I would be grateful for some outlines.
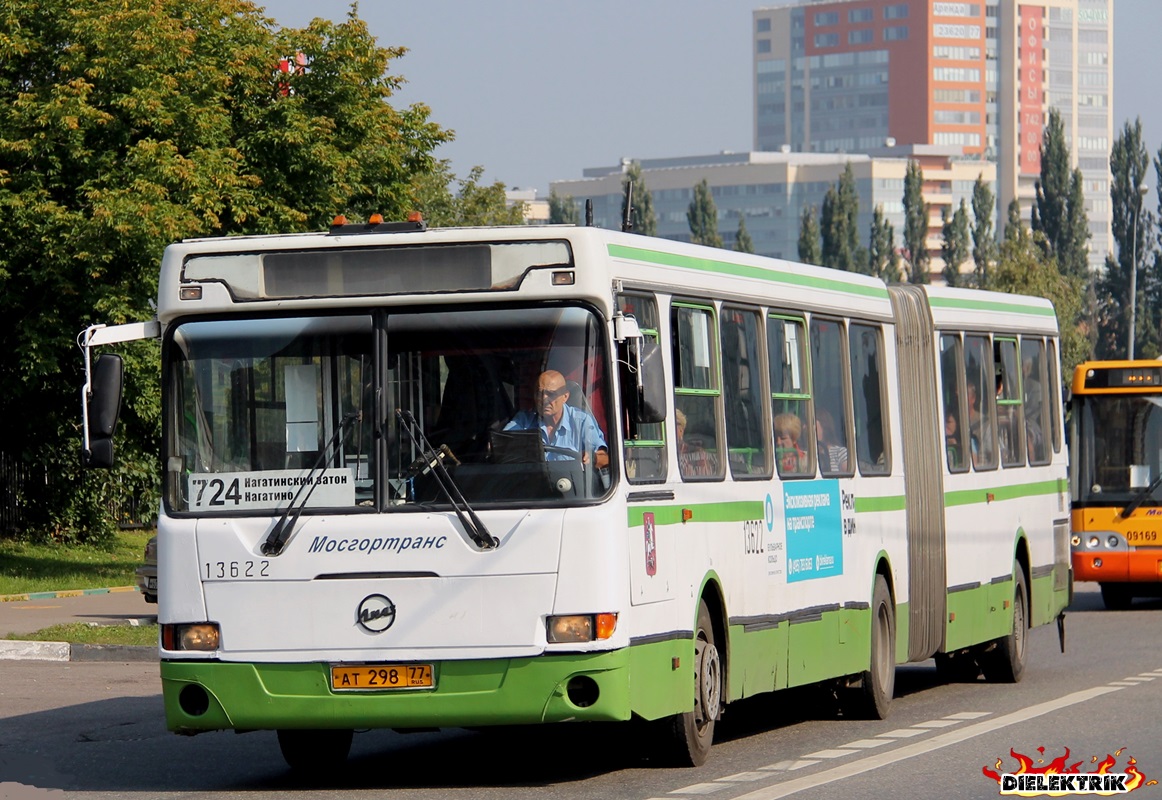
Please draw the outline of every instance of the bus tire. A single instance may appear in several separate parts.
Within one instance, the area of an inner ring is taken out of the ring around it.
[[[866,719],[886,719],[889,713],[894,691],[895,667],[895,633],[896,629],[894,605],[884,576],[876,574],[871,610],[870,649],[870,668],[861,675],[860,686],[856,689],[852,709],[858,717]]]
[[[691,711],[670,717],[672,756],[675,763],[685,766],[701,766],[707,760],[713,740],[715,722],[721,716],[723,692],[725,683],[721,655],[717,647],[711,616],[705,601],[701,599],[694,636],[694,705]]]
[[[353,731],[349,729],[279,729],[277,733],[278,743],[284,759],[293,772],[304,776],[325,777],[342,766],[347,759],[353,739]]]
[[[1103,603],[1108,610],[1127,610],[1132,606],[1133,600],[1132,587],[1126,584],[1110,583],[1102,582],[1100,586]]]
[[[1006,636],[996,641],[996,646],[984,654],[981,664],[986,680],[996,683],[1016,683],[1020,681],[1026,666],[1028,657],[1027,649],[1028,617],[1026,582],[1023,569],[1018,567],[1015,574],[1013,597],[1013,623],[1011,632]]]

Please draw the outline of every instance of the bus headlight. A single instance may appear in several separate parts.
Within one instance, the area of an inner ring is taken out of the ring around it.
[[[577,643],[608,639],[612,636],[616,627],[617,613],[602,613],[593,615],[567,615],[551,616],[547,618],[547,641],[551,643]]]
[[[162,626],[162,645],[164,649],[178,651],[213,651],[218,649],[220,644],[220,629],[216,623],[195,623],[193,624],[167,624]]]

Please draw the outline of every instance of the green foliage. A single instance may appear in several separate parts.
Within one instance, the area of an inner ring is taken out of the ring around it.
[[[898,283],[901,278],[899,266],[899,255],[896,250],[894,228],[886,218],[882,205],[877,205],[874,212],[869,234],[869,245],[867,253],[867,273],[877,277],[888,283]]]
[[[929,206],[923,199],[923,174],[918,162],[910,159],[906,170],[903,200],[905,219],[904,244],[909,260],[909,282],[915,284],[929,284],[929,268],[930,258],[927,245]]]
[[[338,212],[399,218],[414,205],[415,175],[439,171],[431,151],[452,135],[428,120],[429,110],[421,104],[398,111],[387,102],[401,81],[386,70],[404,49],[379,47],[354,11],[340,24],[317,19],[304,29],[280,29],[246,0],[10,0],[1,13],[0,127],[0,313],[12,332],[0,357],[0,413],[21,423],[4,426],[0,449],[49,479],[30,483],[19,503],[28,523],[22,535],[101,539],[113,529],[103,499],[117,489],[156,496],[160,423],[157,354],[148,344],[127,348],[126,393],[118,439],[121,468],[113,473],[82,473],[78,466],[81,365],[74,341],[78,331],[95,321],[112,324],[150,318],[160,256],[166,244],[184,237],[322,229]],[[279,58],[301,53],[304,65],[290,74],[279,72]]]
[[[1145,198],[1138,188],[1145,184],[1150,166],[1150,157],[1142,137],[1141,123],[1139,119],[1132,125],[1127,121],[1113,144],[1110,159],[1112,179],[1110,188],[1112,237],[1117,249],[1115,258],[1112,248],[1106,259],[1105,269],[1097,282],[1098,316],[1101,334],[1097,344],[1097,355],[1102,358],[1122,358],[1127,357],[1131,306],[1130,287],[1136,259],[1138,272],[1136,283],[1138,309],[1135,339],[1135,354],[1157,353],[1158,326],[1156,305],[1159,298],[1157,271],[1150,268],[1149,252],[1155,224],[1154,214],[1145,206]]]
[[[1052,302],[1056,311],[1060,332],[1062,376],[1072,375],[1074,367],[1090,357],[1091,346],[1084,329],[1077,324],[1085,294],[1085,283],[1083,278],[1062,274],[1052,257],[1046,255],[1038,233],[1032,236],[1017,232],[1001,245],[992,288],[997,291],[1045,297]]]
[[[753,242],[746,227],[745,219],[745,215],[739,213],[739,225],[737,231],[733,248],[736,252],[749,253],[755,253],[754,249]]]
[[[945,262],[943,273],[947,285],[952,286],[963,285],[964,281],[959,268],[970,256],[970,239],[967,204],[962,198],[956,213],[950,216],[946,208],[942,210],[943,228],[942,256]]]
[[[632,196],[632,232],[649,236],[656,236],[657,230],[657,221],[652,202],[652,195],[648,189],[642,176],[639,162],[634,161],[629,165],[622,182],[622,193],[621,220],[625,219],[626,210],[625,205],[626,186],[629,181],[633,181]]]
[[[11,634],[5,637],[9,640],[59,642],[78,644],[132,646],[156,646],[158,642],[158,628],[157,624],[139,625],[124,624],[108,625],[90,625],[85,622],[54,625],[30,634]],[[143,608],[143,614],[152,613],[148,608]]]
[[[718,228],[717,209],[706,179],[702,179],[694,188],[694,196],[689,206],[687,216],[693,243],[722,248],[723,244]]]
[[[521,225],[524,221],[524,203],[506,206],[505,186],[500,180],[486,186],[479,183],[485,169],[481,166],[473,167],[466,178],[459,181],[452,172],[448,160],[440,160],[432,172],[416,176],[416,206],[431,227],[483,226],[496,225]],[[454,182],[459,184],[459,190],[454,194],[450,188]]]
[[[861,263],[866,263],[866,258],[860,259],[858,222],[859,200],[850,160],[846,164],[837,184],[829,188],[824,200],[821,213],[822,265],[846,271],[857,271]]]
[[[1083,278],[1088,275],[1088,224],[1085,209],[1081,174],[1079,169],[1070,170],[1069,151],[1060,112],[1056,109],[1050,109],[1041,147],[1041,174],[1036,186],[1036,212],[1032,217],[1033,231],[1043,233],[1042,245],[1055,259],[1064,274]]]
[[[798,255],[800,262],[817,265],[822,265],[822,258],[820,242],[820,230],[815,208],[811,206],[804,206],[800,218],[800,229],[798,241]]]
[[[971,233],[972,239],[972,257],[974,261],[974,281],[977,288],[990,289],[990,268],[996,257],[997,247],[993,226],[993,217],[996,201],[992,191],[983,178],[983,174],[978,176],[974,186],[972,202],[973,224]]]
[[[558,195],[554,189],[550,192],[549,205],[549,224],[566,224],[579,225],[581,221],[579,208],[573,196],[569,195],[563,198]]]

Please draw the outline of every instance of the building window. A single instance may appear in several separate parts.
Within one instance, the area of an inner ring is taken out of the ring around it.
[[[826,34],[816,34],[814,38],[814,46],[818,48],[834,47],[839,45],[839,35],[836,33],[828,33]]]
[[[902,41],[908,39],[908,26],[897,26],[887,27],[883,29],[883,37],[884,41]]]
[[[760,33],[771,31],[771,18],[760,18],[756,20],[756,31]]]
[[[884,19],[906,19],[909,15],[909,8],[907,3],[902,3],[885,7],[883,11]]]
[[[831,26],[839,24],[839,16],[838,12],[821,12],[814,15],[814,25],[817,27]]]
[[[848,44],[853,45],[866,44],[871,43],[874,39],[874,34],[871,29],[849,30],[848,39]]]
[[[857,24],[871,22],[874,20],[874,11],[870,8],[861,8],[848,11],[848,22],[851,24]]]
[[[766,38],[757,39],[756,46],[756,52],[759,54],[766,54],[772,52],[771,40]]]
[[[981,71],[978,69],[966,68],[938,67],[934,69],[934,80],[946,82],[979,82],[981,78]]]

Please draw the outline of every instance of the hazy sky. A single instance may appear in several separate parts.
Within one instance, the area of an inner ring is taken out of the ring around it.
[[[431,119],[456,133],[455,141],[438,149],[437,156],[450,159],[457,176],[464,176],[473,165],[483,165],[487,181],[500,180],[513,187],[537,189],[544,198],[552,180],[580,178],[583,167],[615,165],[622,156],[650,159],[752,149],[751,10],[780,2],[748,0],[585,0],[567,3],[550,0],[419,0],[362,0],[358,12],[382,45],[407,47],[410,51],[389,68],[408,82],[394,101],[401,106],[421,101],[431,107]],[[1162,28],[1162,0],[1116,0],[1114,7],[1114,137],[1126,121],[1141,116],[1146,144],[1153,155],[1162,145],[1162,93],[1157,89],[1162,70],[1162,48],[1156,39]],[[266,13],[284,27],[299,27],[318,16],[341,21],[351,8],[349,0],[268,0]]]

